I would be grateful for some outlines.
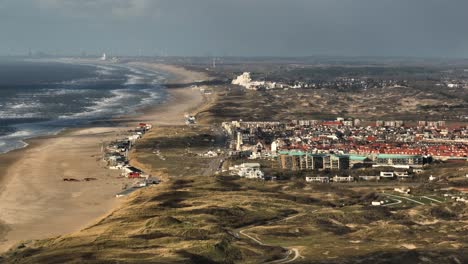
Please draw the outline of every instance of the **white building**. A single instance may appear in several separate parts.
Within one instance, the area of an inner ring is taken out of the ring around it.
[[[403,178],[409,178],[410,176],[408,172],[407,171],[403,171],[401,172],[395,171],[394,174],[396,177]]]
[[[261,170],[261,165],[258,163],[242,163],[244,164],[233,166],[235,167],[230,167],[230,169],[231,173],[236,175],[250,179],[264,179],[264,174]]]
[[[380,176],[359,176],[359,180],[370,181],[378,181],[380,180]]]
[[[260,86],[264,86],[266,82],[262,81],[254,81],[252,80],[249,72],[245,72],[232,81],[232,84],[237,85],[239,85],[244,87],[247,89],[255,90]]]
[[[411,189],[407,188],[408,189],[402,188],[395,188],[394,191],[404,194],[409,194],[411,191]]]
[[[329,177],[315,177],[307,176],[306,178],[306,182],[311,183],[329,183],[330,179]]]
[[[394,172],[380,172],[380,177],[385,178],[394,178],[395,174],[394,176]]]
[[[278,144],[276,140],[272,142],[271,147],[271,151],[273,154],[277,154],[276,153],[278,149]]]
[[[352,182],[354,181],[354,177],[350,176],[344,177],[336,176],[332,178],[332,181],[335,182]]]

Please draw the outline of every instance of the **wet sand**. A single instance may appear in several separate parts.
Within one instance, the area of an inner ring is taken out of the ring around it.
[[[106,142],[121,138],[121,134],[139,122],[149,122],[155,125],[184,124],[184,114],[194,110],[203,103],[203,97],[197,89],[187,88],[168,89],[168,99],[164,104],[143,110],[142,113],[114,120],[119,126],[102,126],[68,130],[56,136],[28,140],[29,146],[0,156],[0,251],[4,251],[20,241],[50,237],[77,231],[93,223],[108,214],[120,203],[115,196],[125,185],[133,182],[119,176],[119,172],[107,169],[102,161],[101,146]],[[136,62],[131,64],[150,70],[170,72],[173,76],[168,82],[180,84],[206,79],[205,75],[170,66]],[[62,178],[72,178],[80,182],[65,182]],[[84,181],[83,178],[93,178],[96,180]]]

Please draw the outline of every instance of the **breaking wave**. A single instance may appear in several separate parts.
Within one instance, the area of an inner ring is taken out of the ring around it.
[[[87,71],[83,74],[69,74],[78,78],[59,80],[54,70],[41,72],[40,64],[36,71],[47,76],[52,74],[53,78],[47,77],[47,81],[33,82],[29,85],[12,86],[13,93],[0,89],[0,140],[0,153],[25,146],[24,139],[55,133],[67,127],[85,124],[94,120],[134,113],[141,108],[157,104],[165,100],[165,91],[161,85],[166,75],[124,65],[92,65],[78,64],[87,67]],[[58,64],[57,67],[63,72],[69,64]],[[34,65],[34,62],[29,62],[29,66]],[[77,69],[70,67],[71,71]]]

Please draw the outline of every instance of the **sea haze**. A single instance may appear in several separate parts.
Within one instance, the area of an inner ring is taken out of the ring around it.
[[[115,64],[94,64],[55,62],[7,61],[0,61],[0,153],[4,153],[14,149],[26,146],[23,140],[29,138],[56,133],[65,128],[82,125],[100,119],[132,113],[143,107],[157,104],[165,99],[166,93],[161,84],[166,77],[165,73],[156,73],[125,65]]]

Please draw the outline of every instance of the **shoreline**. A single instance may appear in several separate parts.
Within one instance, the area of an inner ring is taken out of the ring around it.
[[[135,114],[109,119],[109,123],[116,126],[98,124],[77,128],[69,128],[55,135],[43,136],[26,140],[28,146],[0,155],[0,251],[4,252],[19,241],[45,238],[78,231],[113,211],[119,203],[114,194],[121,190],[122,186],[132,181],[119,177],[118,172],[106,169],[100,161],[100,149],[103,142],[117,139],[120,133],[140,122],[147,122],[155,125],[184,124],[184,113],[201,106],[204,101],[202,94],[188,86],[187,88],[167,89],[168,99],[158,105],[141,109]],[[172,75],[163,85],[175,83],[189,84],[198,80],[208,78],[204,74],[190,71],[173,66],[133,61],[130,65],[141,67],[148,70],[167,72]],[[72,178],[81,179],[92,176],[96,181],[64,182],[62,178]]]

